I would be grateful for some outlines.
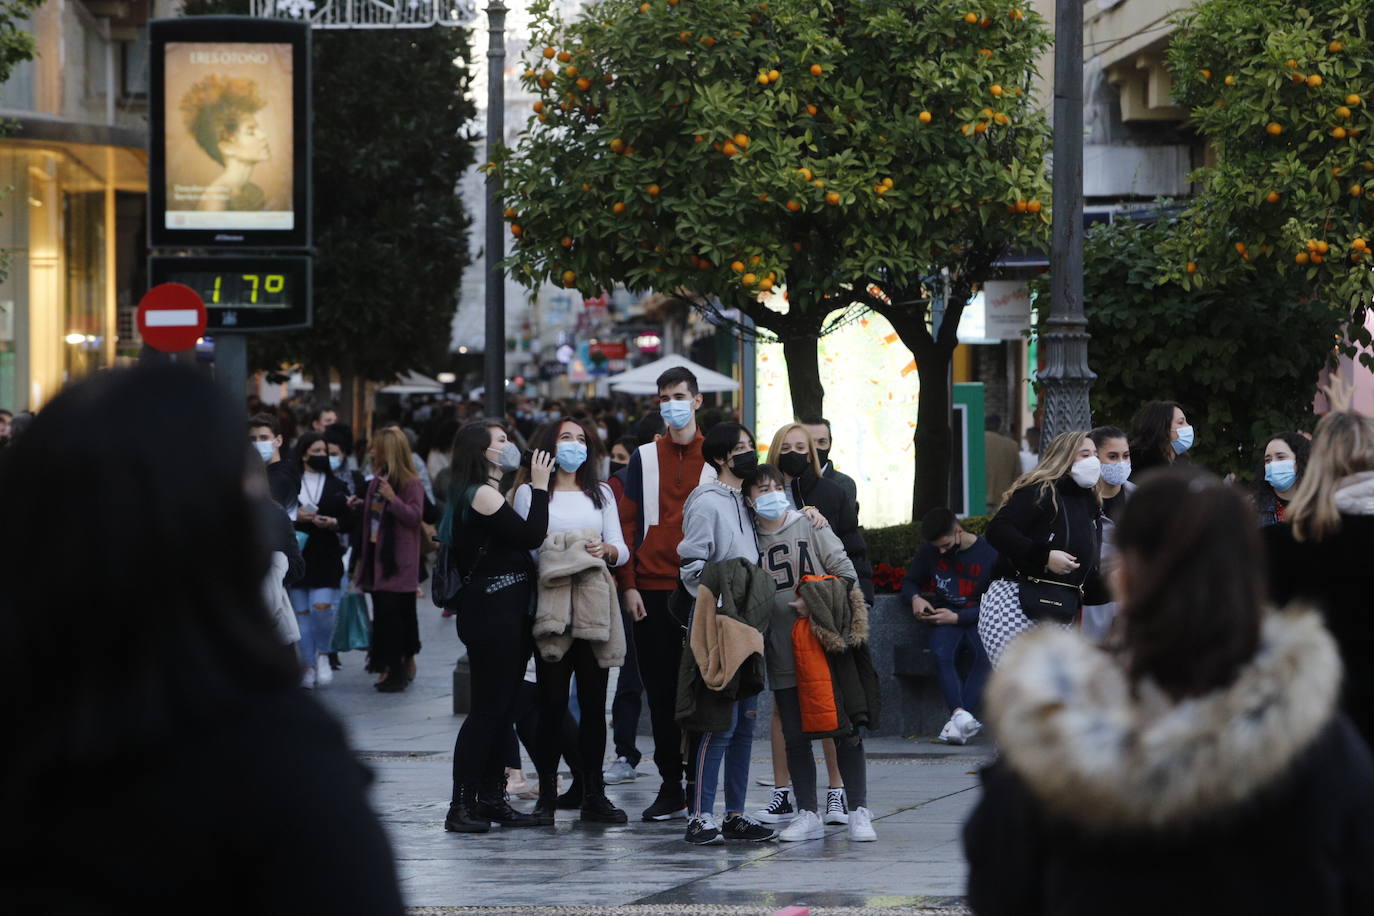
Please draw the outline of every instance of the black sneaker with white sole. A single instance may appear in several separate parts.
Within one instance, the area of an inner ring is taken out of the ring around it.
[[[708,814],[691,818],[685,836],[686,842],[695,845],[722,845],[725,841],[722,832],[715,824],[712,816]]]
[[[753,814],[753,818],[761,823],[770,824],[786,823],[791,821],[796,812],[792,802],[790,787],[773,788],[769,805]]]
[[[687,809],[684,791],[680,784],[665,784],[661,786],[655,801],[642,812],[643,821],[660,822],[687,817]]]
[[[723,822],[721,833],[725,840],[732,841],[757,842],[767,842],[777,839],[779,833],[774,829],[759,823],[747,815],[727,815]]]

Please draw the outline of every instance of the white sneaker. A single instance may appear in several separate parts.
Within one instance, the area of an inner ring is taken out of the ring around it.
[[[803,810],[797,813],[791,822],[782,831],[779,838],[783,841],[790,842],[801,841],[822,838],[824,834],[824,826],[816,812]]]
[[[316,683],[320,686],[327,686],[332,683],[333,675],[327,655],[318,655],[316,666]]]
[[[877,837],[871,823],[871,812],[865,807],[858,807],[850,812],[848,816],[848,836],[851,841],[860,842],[871,842],[876,841]]]
[[[636,769],[628,763],[627,759],[623,757],[617,757],[614,763],[605,769],[603,776],[603,780],[606,785],[616,785],[634,781],[638,775]]]
[[[828,825],[845,825],[849,823],[849,814],[846,804],[844,788],[832,788],[827,790],[826,812],[824,818],[824,823]]]
[[[755,781],[757,785],[767,787],[773,787],[775,783],[772,775],[768,773],[764,773],[756,777]]]
[[[765,808],[755,812],[751,816],[757,821],[767,824],[789,823],[794,817],[796,812],[792,803],[790,787],[773,788],[770,802]]]
[[[301,685],[305,689],[312,690],[316,687],[317,674],[315,668],[308,668],[303,671]]]
[[[964,709],[958,709],[950,719],[957,729],[961,740],[956,743],[963,744],[978,734],[982,727],[980,722]]]
[[[964,741],[963,735],[957,720],[958,712],[947,721],[939,735],[939,740],[947,744],[954,745],[962,745]]]

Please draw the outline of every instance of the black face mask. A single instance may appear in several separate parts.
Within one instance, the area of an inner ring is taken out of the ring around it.
[[[823,469],[829,462],[829,458],[831,451],[830,449],[821,449],[817,448],[817,457]]]
[[[805,453],[789,452],[779,456],[777,466],[784,474],[794,478],[802,476],[811,465],[809,455]]]
[[[729,459],[729,468],[734,475],[742,479],[756,469],[758,465],[758,452],[753,450],[736,455]]]
[[[628,463],[622,462],[618,462],[613,460],[609,462],[609,471],[610,475],[613,475],[624,469],[628,466]]]
[[[330,465],[328,456],[311,455],[306,458],[306,462],[307,467],[314,471],[325,473],[330,472]]]

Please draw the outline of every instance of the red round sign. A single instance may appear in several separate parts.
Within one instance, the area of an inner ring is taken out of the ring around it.
[[[164,283],[151,288],[141,300],[137,310],[137,326],[144,343],[162,352],[178,352],[191,349],[203,335],[206,328],[207,314],[203,300],[192,288],[179,283]]]

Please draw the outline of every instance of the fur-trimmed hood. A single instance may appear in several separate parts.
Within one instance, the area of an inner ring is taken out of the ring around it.
[[[869,611],[863,595],[857,586],[848,586],[844,580],[833,576],[804,578],[797,589],[798,598],[805,603],[810,620],[811,629],[827,653],[836,654],[867,643],[869,636]]]
[[[1239,805],[1282,776],[1331,720],[1339,697],[1341,665],[1336,646],[1317,613],[1291,611],[1266,615],[1258,654],[1229,687],[1177,703],[1151,682],[1141,683],[1134,695],[1120,661],[1071,632],[1051,627],[1038,628],[1013,642],[988,688],[989,718],[1007,763],[1054,814],[1090,827],[1113,828],[1178,826]]]
[[[1333,493],[1333,500],[1339,512],[1346,515],[1374,516],[1374,471],[1367,471],[1348,476],[1339,481],[1338,489]]]

